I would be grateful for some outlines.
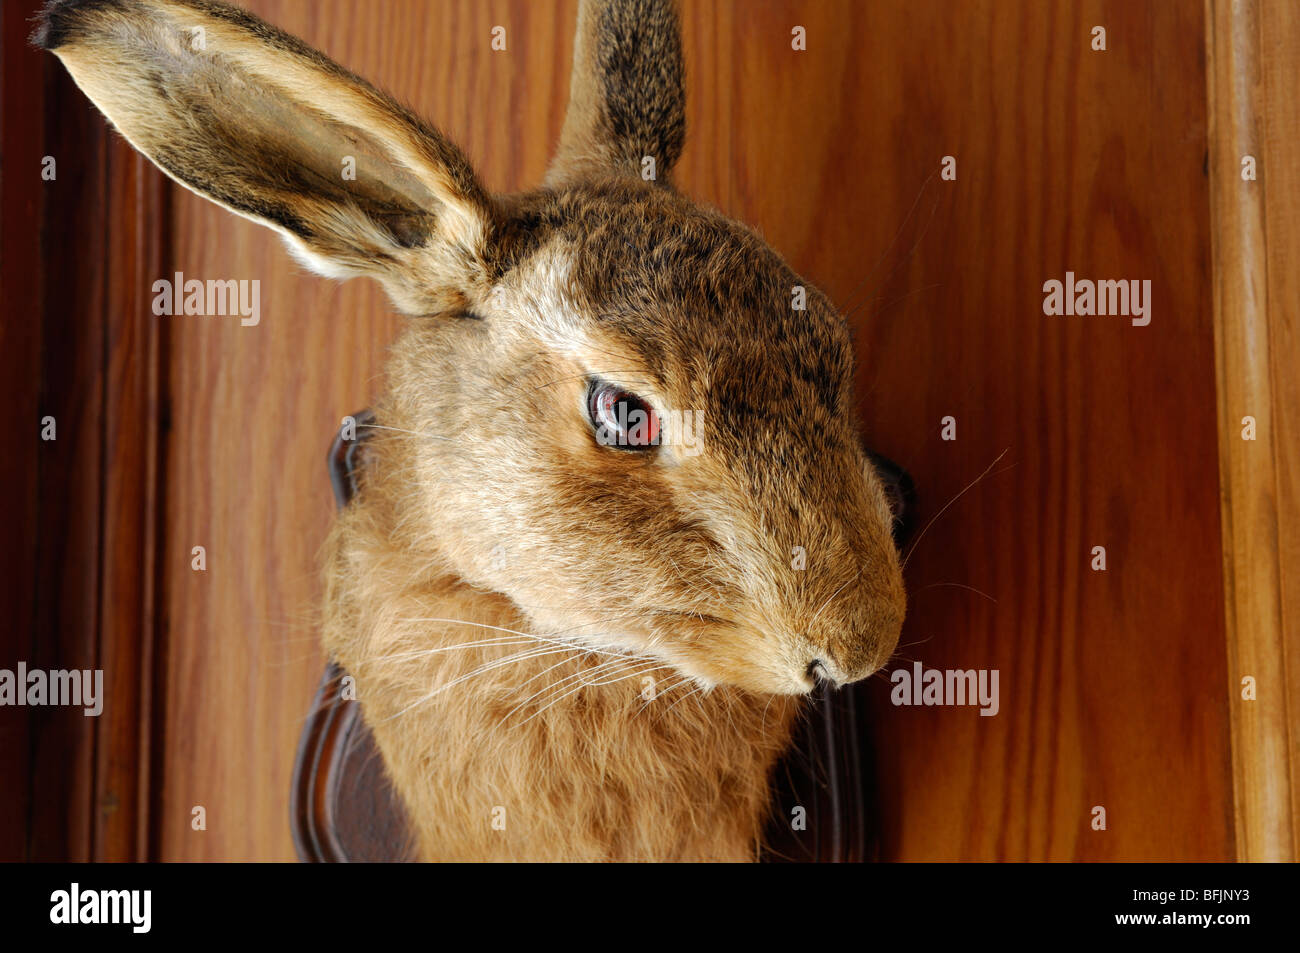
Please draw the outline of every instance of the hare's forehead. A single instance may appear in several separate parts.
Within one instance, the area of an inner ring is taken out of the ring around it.
[[[655,236],[642,234],[640,248],[617,249],[558,232],[502,277],[492,289],[492,310],[507,319],[499,324],[505,334],[526,336],[548,350],[590,363],[629,361],[657,376],[716,376],[709,371],[733,368],[787,392],[790,377],[837,388],[851,373],[851,346],[844,322],[815,289],[808,287],[775,256],[755,253],[752,245],[694,247],[679,235],[667,236],[655,245]]]

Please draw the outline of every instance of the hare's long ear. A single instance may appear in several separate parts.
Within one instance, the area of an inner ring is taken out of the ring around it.
[[[381,92],[292,37],[239,10],[207,0],[53,0],[44,11],[33,42],[60,57],[78,85],[135,147],[180,183],[232,211],[278,230],[307,265],[330,276],[368,275],[380,280],[400,308],[414,314],[458,308],[485,286],[493,206],[463,155],[436,131]]]
[[[681,152],[685,136],[684,72],[677,12],[673,0],[582,0],[579,10],[569,104],[558,150],[546,179],[550,186],[612,171],[648,178],[652,160],[655,181],[665,183]]]

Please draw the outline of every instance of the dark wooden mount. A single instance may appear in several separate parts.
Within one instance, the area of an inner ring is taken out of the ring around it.
[[[294,773],[293,808],[293,837],[300,860],[318,862],[389,862],[413,860],[415,856],[403,807],[388,781],[378,752],[357,704],[344,698],[341,689],[347,674],[332,662],[327,668],[313,704],[312,713],[301,737]]]
[[[404,809],[388,781],[374,741],[346,687],[346,672],[331,661],[323,676],[299,742],[293,777],[291,824],[295,846],[300,860],[314,862],[407,861],[415,858]],[[328,458],[329,471],[337,505],[343,509],[355,494],[360,449],[374,414],[367,411],[355,415],[355,439],[344,439],[342,427],[333,441]]]
[[[416,859],[406,813],[385,775],[383,763],[357,704],[344,689],[346,673],[333,662],[327,667],[300,739],[293,779],[291,818],[294,842],[302,862],[396,862]],[[771,810],[762,857],[765,862],[853,862],[875,859],[875,814],[863,682],[839,691],[819,690],[812,698],[790,748],[774,772]],[[330,447],[329,470],[338,506],[345,507],[355,494],[360,448],[373,417],[368,411],[356,415],[357,439],[344,441],[341,430]]]

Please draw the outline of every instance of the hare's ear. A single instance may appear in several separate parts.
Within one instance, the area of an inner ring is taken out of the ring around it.
[[[666,184],[683,147],[685,132],[684,72],[677,12],[673,0],[580,0],[569,103],[558,149],[547,177],[548,185],[559,185],[586,177],[611,172],[625,173]]]
[[[232,211],[276,229],[309,267],[333,277],[368,275],[380,280],[400,308],[412,314],[462,307],[485,286],[493,206],[463,155],[436,131],[376,89],[292,37],[239,10],[207,0],[54,0],[44,10],[33,42],[60,57],[78,85],[135,147],[184,186]]]

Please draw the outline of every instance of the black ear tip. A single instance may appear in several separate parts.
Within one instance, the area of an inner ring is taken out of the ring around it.
[[[48,51],[56,50],[67,42],[74,35],[80,16],[88,8],[109,6],[113,0],[53,0],[49,0],[35,18],[36,27],[29,39],[30,43],[37,48]]]
[[[49,0],[35,17],[36,27],[29,39],[30,44],[41,50],[51,51],[64,44],[67,38],[68,28],[67,19],[68,7],[73,6],[77,0]]]

